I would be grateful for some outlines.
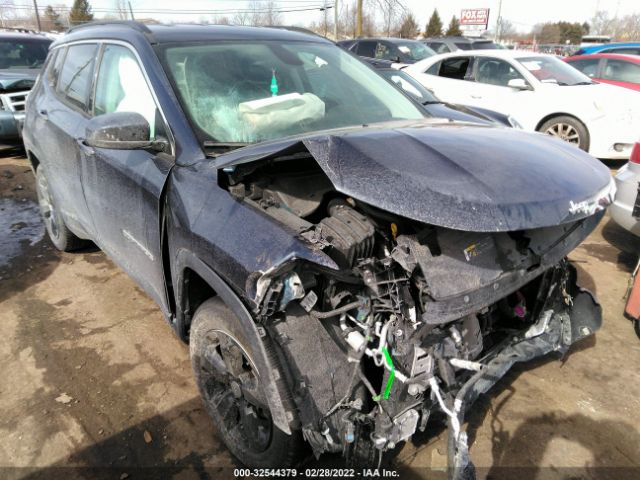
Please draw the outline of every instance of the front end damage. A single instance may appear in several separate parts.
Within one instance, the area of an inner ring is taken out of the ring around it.
[[[337,273],[316,270],[310,265],[290,263],[282,274],[272,278],[258,315],[279,347],[284,364],[290,366],[293,391],[305,437],[317,455],[326,452],[342,452],[351,463],[362,464],[378,461],[382,453],[409,439],[417,430],[424,431],[433,413],[445,413],[449,418],[451,440],[450,453],[451,467],[462,475],[470,466],[465,434],[461,429],[465,412],[480,394],[490,389],[517,362],[528,361],[555,351],[564,353],[572,343],[595,332],[601,324],[601,309],[590,293],[577,287],[575,268],[563,257],[599,221],[599,214],[557,234],[556,245],[537,255],[530,252],[540,248],[524,233],[517,238],[488,233],[469,240],[467,248],[488,248],[491,253],[478,251],[466,261],[465,249],[451,250],[437,242],[451,234],[430,228],[393,238],[393,222],[386,239],[363,239],[354,248],[372,243],[366,257],[354,259],[350,270]],[[503,270],[495,255],[507,262],[508,253],[518,257],[518,268]],[[472,276],[480,282],[472,292],[466,287]],[[371,229],[371,238],[382,237],[382,232]],[[518,250],[517,242],[526,241],[529,245]],[[349,256],[343,249],[334,258]]]
[[[254,302],[254,316],[273,340],[281,364],[287,367],[287,378],[298,413],[301,431],[317,457],[325,452],[341,452],[352,465],[373,465],[417,432],[431,428],[430,419],[448,418],[450,475],[454,478],[469,478],[473,470],[462,425],[466,413],[480,394],[488,391],[515,363],[528,361],[552,352],[564,353],[575,342],[594,333],[602,323],[601,307],[589,292],[578,287],[576,270],[565,257],[597,226],[611,197],[607,178],[583,214],[554,225],[475,232],[401,216],[336,190],[330,170],[318,167],[307,151],[274,162],[252,163],[226,168],[220,184],[241,202],[247,203],[288,228],[315,250],[325,252],[340,268],[335,270],[290,257],[248,281],[247,291]]]

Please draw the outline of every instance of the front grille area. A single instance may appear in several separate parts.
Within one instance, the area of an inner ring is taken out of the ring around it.
[[[25,106],[27,98],[29,91],[20,91],[22,92],[17,92],[2,94],[0,94],[0,98],[2,105],[2,109],[17,112],[22,112],[25,110]]]

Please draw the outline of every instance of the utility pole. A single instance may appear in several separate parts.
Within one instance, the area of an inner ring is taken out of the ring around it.
[[[132,20],[136,20],[135,19],[132,8],[131,3],[130,1],[127,2],[128,4],[131,17]]]
[[[363,5],[363,0],[357,0],[356,26],[356,36],[357,38],[362,36],[363,22],[363,11],[362,13]]]
[[[38,9],[37,0],[33,0],[33,1],[35,12],[36,19],[37,23],[38,31],[41,32],[41,24]]]
[[[335,0],[334,3],[334,40],[338,42],[338,0]]]
[[[495,38],[496,42],[499,42],[500,39],[502,22],[501,16],[502,0],[499,0],[498,7],[498,13],[496,25],[496,31]]]

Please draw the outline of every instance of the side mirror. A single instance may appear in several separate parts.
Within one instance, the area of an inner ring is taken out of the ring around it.
[[[524,79],[518,78],[517,79],[513,79],[509,80],[507,86],[519,90],[531,90],[531,88]]]
[[[93,117],[88,123],[85,130],[85,143],[92,147],[109,149],[124,150],[144,149],[148,148],[158,152],[165,152],[168,148],[168,142],[162,138],[154,141],[149,140],[150,134],[150,124],[142,115],[132,112],[114,112]]]

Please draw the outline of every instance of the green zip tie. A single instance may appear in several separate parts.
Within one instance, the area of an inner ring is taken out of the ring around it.
[[[375,402],[380,401],[381,397],[385,400],[387,400],[390,394],[391,389],[394,382],[395,376],[395,368],[391,357],[386,346],[382,350],[384,356],[387,363],[390,368],[390,374],[388,379],[386,385],[383,395],[378,395],[372,398]]]

